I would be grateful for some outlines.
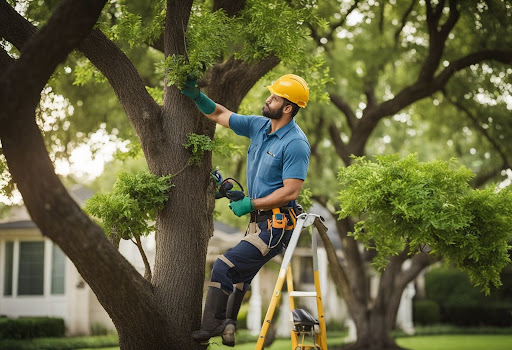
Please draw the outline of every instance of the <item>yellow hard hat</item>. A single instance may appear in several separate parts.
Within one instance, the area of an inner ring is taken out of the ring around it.
[[[271,86],[267,86],[270,92],[276,95],[286,99],[296,104],[301,108],[305,108],[309,99],[309,89],[307,84],[305,80],[299,76],[292,74],[286,74],[281,77],[274,82],[273,82]]]

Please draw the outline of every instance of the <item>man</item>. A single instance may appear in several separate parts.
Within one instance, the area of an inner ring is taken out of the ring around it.
[[[237,134],[250,138],[251,144],[248,150],[247,169],[248,197],[228,204],[236,216],[240,216],[251,213],[251,219],[246,235],[239,244],[218,258],[214,264],[203,313],[201,330],[192,333],[192,337],[199,342],[206,342],[213,336],[222,335],[224,345],[235,346],[234,335],[237,317],[243,297],[255,275],[264,264],[284,249],[290,239],[300,207],[296,202],[306,176],[309,161],[310,147],[306,136],[295,122],[294,117],[300,108],[305,108],[309,98],[309,90],[305,80],[296,75],[288,74],[281,77],[268,88],[271,94],[267,99],[262,109],[263,116],[244,116],[232,112],[223,106],[215,103],[197,88],[195,81],[188,80],[182,93],[193,100],[206,117],[222,126],[230,128]]]

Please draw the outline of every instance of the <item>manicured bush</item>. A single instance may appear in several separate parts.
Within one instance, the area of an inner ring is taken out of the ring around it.
[[[3,340],[0,339],[0,350],[66,350],[92,348],[102,348],[118,346],[118,339],[117,335],[113,334],[114,335],[102,336],[72,337],[60,338],[42,338],[18,340],[9,339]]]
[[[473,287],[466,274],[453,268],[444,267],[431,270],[426,274],[425,279],[426,292],[427,298],[438,303],[441,311],[441,323],[447,323],[462,326],[488,326],[507,327],[512,326],[512,301],[506,291],[510,290],[511,286],[510,269],[506,269],[502,274],[503,286],[497,289],[492,289],[490,296],[485,296],[477,287]]]
[[[65,333],[65,326],[63,318],[37,317],[21,317],[17,319],[5,318],[0,318],[0,339],[28,339],[42,337],[62,337]]]
[[[457,304],[455,305],[444,305],[444,317],[447,322],[455,325],[464,326],[480,326],[484,325],[488,326],[507,327],[512,326],[512,304],[493,304],[495,305],[477,304],[470,305],[466,304]]]
[[[438,303],[432,300],[419,300],[414,302],[413,309],[414,322],[421,325],[429,325],[436,324],[440,323],[441,319],[441,314],[440,307]]]

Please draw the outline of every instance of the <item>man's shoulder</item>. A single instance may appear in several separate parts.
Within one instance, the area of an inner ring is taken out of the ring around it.
[[[289,143],[297,140],[301,140],[305,142],[309,145],[309,143],[308,139],[306,135],[303,131],[298,124],[295,123],[294,128],[291,129],[287,134],[288,141]]]

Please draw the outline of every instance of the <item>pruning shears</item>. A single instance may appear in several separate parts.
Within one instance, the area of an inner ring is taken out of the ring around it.
[[[224,179],[219,171],[216,170],[211,173],[211,175],[216,184],[217,188],[215,195],[215,199],[219,199],[224,197],[228,198],[231,202],[240,200],[244,198],[245,196],[243,187],[240,182],[235,179],[231,177]],[[233,190],[234,186],[234,183],[239,186],[240,190]]]

